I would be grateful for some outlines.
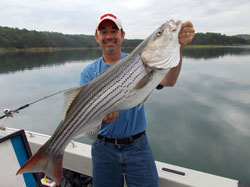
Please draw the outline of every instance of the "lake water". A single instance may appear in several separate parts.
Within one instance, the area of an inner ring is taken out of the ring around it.
[[[145,104],[148,124],[147,134],[156,160],[218,175],[244,181],[250,183],[250,56],[250,47],[237,47],[193,49],[184,49],[183,54],[183,64],[181,74],[175,87],[153,92]],[[79,78],[82,68],[101,55],[101,51],[97,50],[73,51],[46,53],[24,53],[0,55],[0,110],[7,108],[14,109],[61,90],[78,86]],[[0,125],[43,133],[51,135],[62,119],[63,107],[63,94],[59,94],[37,103],[21,111],[12,118],[7,118],[0,120]],[[83,137],[77,140],[91,143]]]

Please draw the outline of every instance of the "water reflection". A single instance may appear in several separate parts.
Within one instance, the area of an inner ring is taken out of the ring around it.
[[[221,77],[217,76],[217,72],[222,72],[221,68],[214,67],[212,72],[205,74],[198,74],[203,66],[198,66],[192,73],[186,73],[182,74],[178,83],[174,88],[166,88],[161,91],[157,91],[147,100],[146,107],[147,117],[149,125],[148,129],[149,137],[156,160],[165,160],[170,163],[210,173],[217,174],[235,179],[241,179],[249,182],[250,170],[249,166],[243,166],[249,162],[250,152],[249,148],[250,136],[249,114],[250,110],[250,83],[243,83],[235,81],[232,77]],[[243,68],[250,69],[250,64],[241,64]],[[210,64],[211,70],[214,65]],[[185,68],[181,71],[185,72]]]
[[[249,55],[250,53],[250,47],[248,46],[243,46],[239,47],[235,46],[236,47],[217,47],[199,48],[184,48],[183,52],[183,56],[186,57],[198,59],[210,59],[222,57],[228,55]]]
[[[156,160],[236,179],[249,182],[250,170],[249,162],[250,154],[249,144],[250,140],[250,82],[250,61],[249,48],[228,48],[224,50],[218,49],[185,49],[182,70],[178,81],[175,87],[153,92],[146,103],[148,127],[147,131]],[[25,104],[60,90],[78,86],[81,69],[86,65],[101,55],[101,51],[68,51],[62,52],[31,54],[20,53],[13,55],[6,55],[0,56],[0,83],[1,87],[0,98],[0,110],[7,108],[14,109]],[[51,135],[62,119],[63,107],[63,95],[58,95],[38,103],[22,111],[6,121],[0,120],[0,125],[5,124],[10,127],[21,128]],[[80,141],[87,142],[83,137]]]
[[[51,66],[60,65],[64,64],[68,62],[90,60],[95,59],[101,56],[101,51],[97,49],[98,50],[89,50],[85,50],[63,51],[50,52],[38,53],[27,53],[23,52],[21,53],[0,55],[0,74],[8,73],[18,71],[22,71],[28,69],[32,69],[47,66]],[[250,54],[250,47],[246,46],[247,47],[231,47],[209,48],[184,48],[183,53],[183,57],[195,59],[210,59],[217,58],[229,55],[246,55]],[[130,48],[126,48],[122,50],[127,53],[131,52],[134,49]]]
[[[87,60],[97,58],[101,55],[101,51],[99,50],[78,50],[74,51],[58,51],[54,52],[34,53],[27,53],[23,52],[21,53],[0,55],[0,74],[13,72],[18,71],[22,71],[28,69],[32,69],[47,66],[52,66],[66,64],[64,63],[74,61]]]

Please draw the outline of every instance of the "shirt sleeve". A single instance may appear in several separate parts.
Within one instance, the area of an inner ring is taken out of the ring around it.
[[[80,83],[79,81],[80,86],[82,86],[88,83],[93,79],[91,75],[91,72],[89,66],[88,66],[86,67],[82,70],[82,71],[80,75]]]

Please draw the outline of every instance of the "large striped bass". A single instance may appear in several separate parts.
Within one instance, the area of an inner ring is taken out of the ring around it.
[[[178,41],[178,35],[181,29],[181,21],[175,22],[171,20],[165,23],[154,32],[146,39],[132,52],[126,57],[120,60],[106,70],[88,84],[65,93],[66,101],[68,108],[65,113],[65,118],[59,125],[49,140],[18,170],[17,174],[29,172],[44,172],[46,176],[52,178],[59,186],[62,176],[62,166],[64,150],[71,140],[83,133],[95,140],[103,119],[106,115],[114,111],[128,109],[144,103],[147,98],[151,93],[159,84],[170,69],[177,66],[180,61],[180,45]]]

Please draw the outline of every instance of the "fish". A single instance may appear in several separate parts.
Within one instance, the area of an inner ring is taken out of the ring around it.
[[[171,68],[178,66],[180,59],[180,45],[178,41],[178,36],[182,25],[181,21],[168,20],[157,29],[148,37],[137,46],[129,55],[115,63],[105,70],[98,76],[89,83],[81,87],[65,92],[65,107],[64,118],[60,123],[51,137],[15,174],[20,174],[30,172],[43,172],[46,176],[52,178],[59,186],[62,176],[62,168],[64,151],[68,144],[75,138],[83,134],[93,140],[96,139],[103,120],[106,115],[114,111],[129,109],[138,105],[142,106],[145,101],[160,83]]]

